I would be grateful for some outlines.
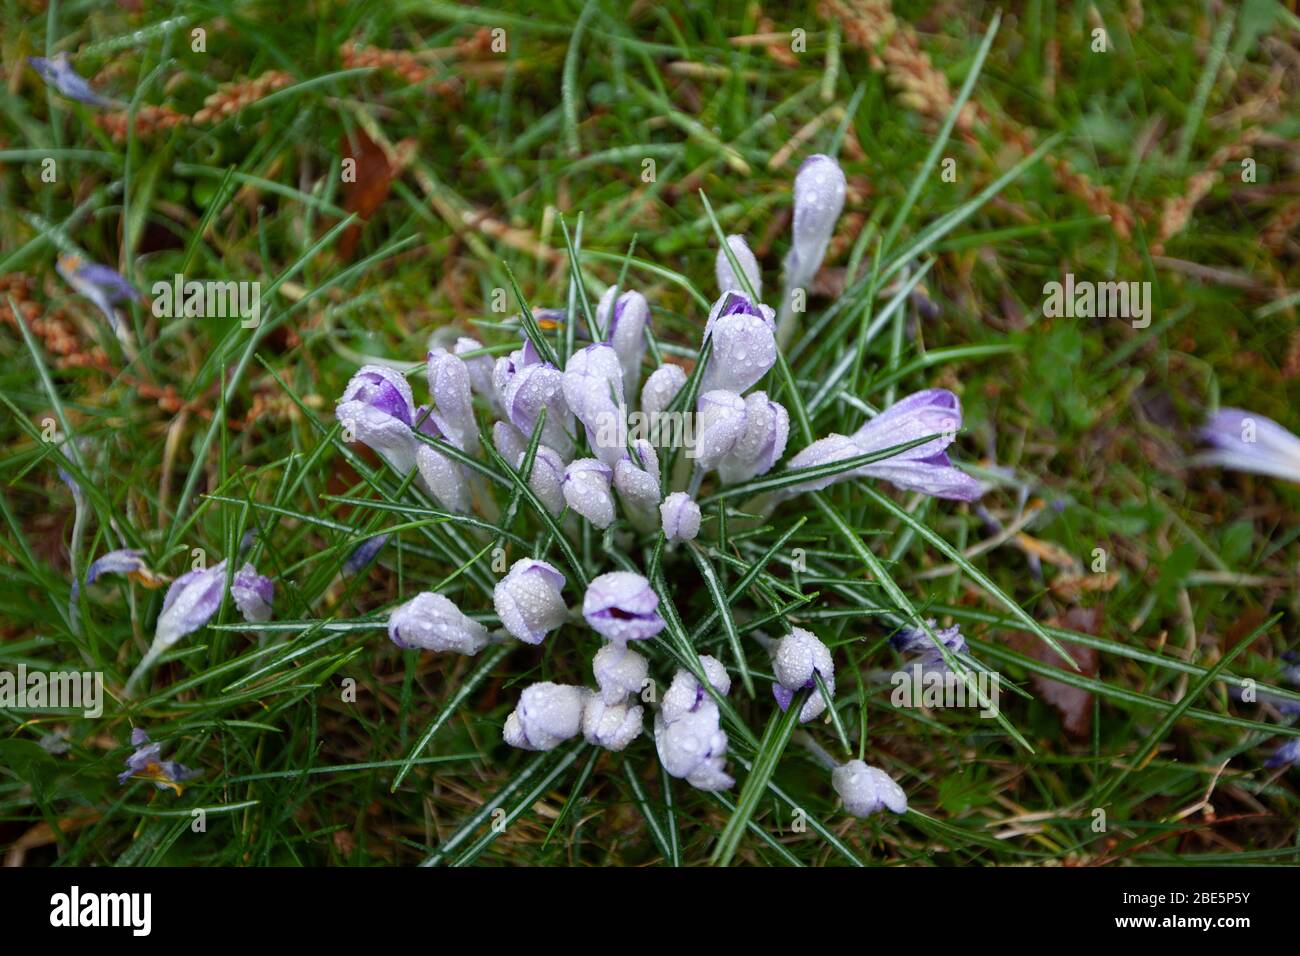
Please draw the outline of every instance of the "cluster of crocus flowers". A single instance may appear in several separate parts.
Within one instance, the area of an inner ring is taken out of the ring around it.
[[[949,670],[939,643],[951,655],[962,654],[966,649],[966,643],[959,626],[936,628],[934,619],[927,619],[926,624],[931,633],[922,628],[902,627],[891,636],[890,642],[894,649],[903,654],[914,654],[923,671],[945,672]]]

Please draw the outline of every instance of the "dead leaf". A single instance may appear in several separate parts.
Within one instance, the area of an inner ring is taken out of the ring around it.
[[[1058,712],[1064,730],[1070,738],[1087,739],[1091,732],[1093,707],[1092,693],[1034,673],[1030,679],[1035,692]],[[1055,616],[1048,620],[1047,625],[1097,636],[1104,616],[1102,606],[1086,608],[1073,607],[1063,615]],[[1009,642],[1014,649],[1047,665],[1064,670],[1064,666],[1056,652],[1038,638],[1027,632],[1010,632]],[[1079,674],[1090,677],[1097,677],[1100,657],[1095,649],[1061,639],[1060,644],[1079,666]]]

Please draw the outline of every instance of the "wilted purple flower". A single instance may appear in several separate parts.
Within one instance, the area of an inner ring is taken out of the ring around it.
[[[816,154],[803,161],[795,180],[792,246],[785,261],[786,279],[789,288],[807,288],[820,267],[837,220],[843,208],[846,192],[846,179],[837,162],[829,156]]]
[[[597,459],[587,458],[573,461],[566,467],[563,483],[563,492],[566,503],[573,511],[587,519],[598,529],[604,529],[612,523],[615,515],[613,496],[611,491],[612,469]]]
[[[706,331],[713,343],[700,387],[706,391],[718,389],[742,393],[759,381],[774,366],[776,359],[776,346],[772,323],[768,317],[750,304],[746,297],[737,293],[723,293],[725,303]]]
[[[492,405],[495,412],[503,413],[499,396],[493,382],[494,361],[491,355],[484,354],[464,359],[465,353],[481,351],[485,347],[476,339],[466,336],[457,338],[452,352],[462,359],[466,367],[472,392],[478,395]]]
[[[720,724],[720,714],[716,703],[688,670],[679,669],[656,717],[654,726],[656,747],[661,763],[669,774],[686,780],[698,789],[712,791],[728,789],[735,782],[724,770],[728,739]],[[730,687],[729,677],[719,663],[711,657],[701,655],[700,660],[710,681],[724,695]]]
[[[713,703],[711,696],[693,673],[684,668],[679,668],[662,700],[660,710],[665,720],[671,722],[684,714],[698,710],[705,702]],[[709,684],[721,695],[727,695],[731,687],[730,676],[720,661],[709,655],[697,655]]]
[[[595,344],[575,352],[567,362],[562,384],[564,399],[569,409],[585,426],[589,446],[599,459],[612,468],[625,454],[625,429],[620,427],[624,413],[622,369],[617,355],[611,345]]]
[[[626,702],[608,703],[597,693],[587,691],[582,716],[582,729],[585,739],[592,744],[615,752],[624,750],[643,731],[643,707],[638,704],[630,705]]]
[[[460,464],[436,448],[426,443],[419,442],[415,455],[421,481],[425,489],[447,510],[454,513],[467,513],[470,509],[470,492],[464,469]],[[436,421],[425,405],[416,411],[417,431],[430,437],[450,441],[450,437],[442,433]]]
[[[345,575],[354,575],[367,566],[387,543],[391,535],[387,533],[370,536],[362,541],[351,553],[345,561],[342,570]]]
[[[1213,448],[1197,456],[1196,463],[1271,476],[1294,482],[1300,482],[1300,438],[1269,418],[1240,409],[1226,407],[1211,417],[1201,432],[1201,436]]]
[[[264,622],[270,619],[273,611],[274,585],[269,578],[258,574],[252,563],[246,563],[235,574],[231,583],[231,596],[238,610],[248,622]]]
[[[697,472],[701,474],[713,469],[734,448],[744,432],[746,401],[734,392],[723,390],[713,390],[700,395],[697,405],[697,423],[694,444],[687,452],[694,460]]]
[[[745,481],[767,473],[785,452],[789,431],[789,416],[784,406],[769,399],[764,391],[756,391],[745,397],[745,427],[730,453],[723,457],[717,467],[720,479],[727,484]]]
[[[807,688],[812,690],[800,713],[799,722],[806,722],[819,716],[826,710],[826,699],[817,687],[815,677],[820,676],[830,697],[834,697],[835,681],[832,657],[829,650],[822,641],[809,631],[796,627],[777,644],[772,657],[773,669],[777,682],[773,686],[773,693],[781,710],[786,711],[798,690]]]
[[[152,780],[158,790],[174,790],[179,796],[183,789],[183,783],[197,776],[198,772],[190,769],[175,761],[161,759],[161,744],[152,743],[148,734],[139,726],[132,730],[130,738],[131,745],[136,748],[126,759],[127,769],[118,775],[119,784],[125,784],[134,777]]]
[[[574,448],[572,416],[563,396],[563,373],[547,363],[537,362],[520,367],[510,378],[504,389],[503,402],[509,420],[524,436],[531,436],[543,407],[547,410],[542,432],[541,441],[564,457],[571,455]]]
[[[351,378],[338,403],[335,413],[346,432],[381,455],[398,474],[404,476],[416,465],[416,440],[411,430],[415,417],[415,408],[411,389],[404,376],[392,369],[377,365],[365,365]]]
[[[529,486],[551,515],[557,517],[561,514],[566,504],[564,490],[565,463],[555,451],[539,443],[536,451],[532,469],[528,478]],[[520,451],[516,461],[516,468],[522,469],[526,458],[526,451]]]
[[[699,532],[702,517],[700,507],[691,496],[683,492],[675,492],[667,497],[660,506],[663,533],[668,541],[690,541],[695,539]]]
[[[658,508],[661,496],[660,465],[653,445],[644,439],[638,439],[631,454],[621,459],[615,466],[613,484],[631,520],[640,530],[650,530],[658,524]]]
[[[846,811],[859,818],[864,818],[886,808],[897,814],[907,813],[907,797],[903,790],[884,770],[867,765],[863,760],[852,760],[832,771],[832,783],[844,804]]]
[[[214,616],[221,605],[225,586],[226,560],[213,566],[184,573],[172,583],[165,596],[162,610],[156,623],[154,643],[149,654],[155,654],[172,646],[183,637],[203,627]]]
[[[143,550],[125,549],[107,552],[90,564],[86,572],[85,581],[87,585],[93,584],[103,574],[121,574],[146,586],[154,589],[164,583],[143,561]],[[74,597],[78,590],[79,582],[74,578],[73,585]]]
[[[608,704],[620,703],[630,695],[639,693],[644,685],[648,674],[648,662],[644,657],[623,644],[605,642],[592,660],[593,673],[600,690],[600,696]]]
[[[953,466],[944,449],[953,441],[962,421],[961,408],[956,395],[944,389],[927,389],[902,399],[866,423],[850,437],[833,434],[810,445],[792,459],[789,466],[793,469],[825,464],[883,450],[931,435],[940,436],[885,459],[834,475],[804,482],[784,491],[786,496],[823,488],[833,483],[855,477],[869,477],[883,479],[899,487],[942,498],[974,501],[981,492],[980,483]]]
[[[518,748],[537,751],[548,751],[576,735],[582,727],[583,712],[588,692],[585,688],[548,682],[539,682],[531,685],[524,690],[514,711],[507,717],[503,731],[503,739],[510,745]]]
[[[605,330],[606,340],[616,353],[622,369],[622,394],[629,397],[635,395],[639,382],[641,365],[646,351],[645,330],[649,322],[650,312],[648,304],[641,293],[634,291],[624,292],[614,299],[615,287],[611,286],[602,297],[597,308],[597,317],[600,327]]]
[[[471,454],[477,453],[480,445],[473,409],[470,376],[467,364],[457,356],[443,348],[436,348],[427,353],[427,377],[435,408],[432,414],[439,428],[457,448]]]
[[[488,634],[485,627],[467,616],[450,600],[441,594],[422,592],[390,612],[388,626],[389,639],[399,647],[405,649],[418,649],[474,655],[487,643]]]
[[[658,612],[659,598],[646,578],[633,572],[616,571],[597,576],[589,585],[583,600],[583,615],[589,625],[604,637],[619,644],[655,637],[667,624]]]
[[[125,105],[122,101],[106,98],[95,92],[86,80],[74,70],[69,55],[65,52],[60,52],[49,58],[30,56],[26,59],[46,84],[51,86],[64,97],[92,106],[103,108],[120,108]]]
[[[679,365],[665,364],[656,369],[647,379],[641,393],[641,411],[650,418],[663,412],[670,404],[687,381],[687,375]]]
[[[744,237],[740,235],[729,235],[727,239],[727,244],[749,282],[754,295],[762,297],[762,279],[758,264]],[[728,292],[746,293],[744,285],[736,275],[724,250],[720,248],[716,256],[715,271],[720,294],[724,295]]]
[[[133,300],[139,297],[137,290],[117,272],[107,266],[83,260],[78,255],[60,255],[56,262],[56,268],[59,273],[77,293],[90,300],[107,319],[112,329],[116,332],[119,326],[115,308],[116,304]]]
[[[516,638],[528,644],[539,645],[548,633],[563,624],[567,617],[567,608],[561,593],[565,583],[564,575],[547,562],[530,559],[522,559],[515,562],[506,576],[495,587],[493,597],[497,613],[506,629]]]
[[[1265,765],[1269,770],[1287,765],[1300,766],[1300,738],[1292,737],[1279,747],[1268,760]]]
[[[920,655],[920,662],[926,667],[948,669],[943,656],[933,639],[921,628],[904,627],[891,636],[890,644],[901,653],[912,653]],[[966,643],[958,625],[943,629],[936,628],[934,619],[927,619],[926,623],[937,638],[951,654],[962,654],[966,649]]]

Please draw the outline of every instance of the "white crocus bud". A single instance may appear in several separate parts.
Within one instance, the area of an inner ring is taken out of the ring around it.
[[[539,645],[548,633],[561,625],[567,618],[567,609],[561,593],[565,580],[564,575],[547,562],[530,559],[521,559],[513,564],[508,574],[495,586],[493,596],[495,609],[505,628],[511,635],[528,644]]]
[[[859,818],[864,818],[886,808],[897,814],[907,813],[908,806],[906,794],[898,784],[883,770],[870,766],[861,760],[852,760],[832,771],[832,785],[844,803],[846,811]]]
[[[583,711],[588,691],[580,687],[541,682],[529,686],[524,690],[514,711],[507,717],[503,730],[503,738],[509,745],[522,749],[538,751],[548,751],[578,734],[582,726]]]
[[[563,484],[565,464],[557,452],[539,443],[528,480],[529,486],[552,516],[558,517],[565,507]],[[515,466],[522,470],[526,457],[526,452],[520,452]]]
[[[587,519],[598,529],[604,529],[612,523],[615,515],[613,496],[611,490],[612,469],[596,459],[580,459],[571,463],[565,470],[563,489],[565,501],[572,510]]]
[[[493,383],[494,360],[491,355],[485,354],[470,358],[464,358],[464,354],[481,350],[485,347],[477,340],[471,337],[463,336],[457,338],[452,351],[457,356],[462,358],[467,369],[472,392],[487,401],[498,414],[503,414],[499,397]]]
[[[806,288],[822,264],[826,250],[845,201],[846,189],[845,177],[837,162],[829,156],[816,154],[804,161],[795,179],[792,247],[785,262],[787,281],[792,288]]]
[[[450,652],[474,655],[487,643],[488,634],[485,627],[462,613],[456,605],[443,595],[424,591],[393,610],[388,619],[388,633],[394,644],[405,649],[417,648],[439,652]]]
[[[597,309],[597,316],[601,328],[605,330],[606,341],[612,346],[618,357],[623,373],[623,394],[629,398],[635,394],[639,383],[641,366],[646,350],[646,329],[649,323],[650,313],[648,304],[641,293],[634,291],[624,292],[614,299],[615,287],[610,287],[603,296]]]
[[[469,368],[462,359],[443,348],[437,348],[427,353],[427,377],[435,408],[433,414],[439,428],[457,448],[471,454],[478,453],[480,443],[473,408]]]
[[[834,698],[835,686],[833,663],[829,649],[812,632],[796,627],[777,644],[772,659],[773,671],[778,683],[773,685],[773,693],[781,709],[786,711],[798,690],[809,688],[812,692],[800,712],[800,722],[806,722],[820,716],[826,710],[826,701],[816,684],[815,676],[820,676],[830,696]]]
[[[599,694],[587,691],[582,717],[582,729],[585,739],[590,743],[615,752],[624,750],[643,730],[643,708],[638,704],[617,703],[613,704],[605,702]]]
[[[647,418],[651,418],[663,412],[670,404],[687,381],[687,375],[679,365],[665,364],[656,369],[647,379],[641,393],[641,410]]]
[[[701,395],[697,404],[698,422],[694,445],[688,452],[688,457],[693,457],[697,473],[702,474],[713,469],[734,447],[743,433],[745,425],[745,401],[736,393],[723,390],[714,390]]]
[[[638,694],[644,685],[648,674],[648,663],[645,657],[623,644],[610,641],[604,644],[592,660],[593,673],[600,690],[600,696],[608,705],[623,702],[629,695]]]
[[[699,533],[701,521],[701,511],[699,505],[685,492],[675,492],[667,497],[660,506],[662,529],[668,541],[690,541],[695,539]]]
[[[712,698],[700,683],[693,673],[683,668],[677,670],[671,683],[661,702],[661,714],[670,722],[701,705],[706,700],[712,702]],[[710,684],[723,696],[729,693],[731,680],[723,665],[715,658],[709,655],[699,655],[699,661]]]
[[[749,282],[754,295],[761,299],[762,293],[762,281],[758,263],[742,235],[729,235],[727,239],[727,244]],[[720,294],[732,291],[748,295],[743,284],[736,275],[724,250],[720,248],[716,256],[715,271]]]
[[[644,439],[638,439],[632,454],[620,460],[615,467],[613,483],[630,519],[637,528],[647,531],[653,529],[658,523],[657,508],[661,498],[660,467],[657,455],[652,444]]]
[[[765,392],[757,391],[745,396],[745,427],[731,452],[718,463],[718,474],[724,484],[746,481],[767,473],[785,452],[789,431],[789,415],[781,404],[770,400]]]

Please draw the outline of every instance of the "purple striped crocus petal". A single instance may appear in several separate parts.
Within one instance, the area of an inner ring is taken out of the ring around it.
[[[1269,418],[1238,408],[1225,408],[1213,415],[1201,431],[1201,436],[1212,448],[1196,457],[1197,464],[1216,465],[1229,469],[1266,475],[1300,483],[1300,438]]]
[[[600,529],[606,528],[613,522],[615,514],[614,501],[611,489],[613,470],[598,459],[579,459],[570,463],[566,468],[563,481],[563,494],[568,507]]]
[[[361,401],[347,401],[338,405],[335,411],[336,417],[346,431],[358,441],[378,453],[398,475],[405,476],[416,464],[416,440],[409,424],[376,407]]]
[[[142,558],[144,552],[140,550],[124,549],[107,552],[93,562],[87,570],[85,579],[87,585],[92,584],[102,574],[120,574],[124,575],[141,574],[151,574]]]
[[[745,313],[723,314],[713,324],[711,332],[712,346],[700,388],[707,391],[721,389],[743,394],[771,370],[776,360],[776,346],[774,333],[770,323],[764,316]]]
[[[601,461],[612,468],[625,456],[625,428],[621,427],[624,412],[622,370],[617,355],[611,345],[595,344],[576,352],[570,359],[563,374],[562,387],[565,403],[586,429],[589,446]]]
[[[836,433],[832,433],[816,441],[795,455],[788,464],[788,469],[793,470],[828,465],[864,454],[851,438]],[[830,485],[856,475],[856,468],[835,474],[811,479],[785,489],[782,493],[787,497],[810,491],[820,490]]]
[[[675,492],[667,497],[660,506],[661,524],[664,535],[668,541],[692,541],[698,536],[702,517],[699,505],[686,492]]]
[[[120,102],[102,96],[94,91],[87,80],[76,72],[67,53],[59,53],[51,58],[32,56],[27,57],[29,63],[47,85],[51,86],[64,97],[92,106],[103,108],[121,106]]]
[[[564,493],[565,462],[555,451],[539,443],[534,459],[532,470],[528,478],[529,485],[547,510],[553,517],[557,517],[562,513],[566,503]],[[526,449],[518,453],[515,465],[517,469],[522,469],[526,458]]]
[[[572,434],[572,417],[563,395],[563,373],[545,362],[525,366],[518,370],[506,386],[504,400],[509,421],[527,438],[531,436],[542,409],[546,408],[546,419],[543,427],[541,441],[565,457],[572,453],[574,445]]]
[[[724,456],[730,453],[742,435],[745,425],[745,401],[736,393],[725,390],[712,390],[701,395],[697,404],[697,425],[693,446],[687,449],[688,457],[693,458],[697,469],[707,471],[717,466]]]
[[[914,459],[926,459],[945,449],[954,439],[962,424],[962,414],[959,398],[947,389],[926,389],[905,397],[887,408],[863,425],[851,436],[863,453],[879,451],[932,435],[943,436],[892,456],[888,461],[893,462]]]
[[[388,621],[388,631],[391,642],[404,649],[418,649],[474,655],[486,645],[488,635],[485,627],[463,614],[457,606],[443,595],[427,592],[423,592],[391,611]]]
[[[354,575],[371,563],[387,543],[390,537],[389,533],[383,533],[366,538],[354,549],[345,561],[342,570],[345,575]]]
[[[231,585],[231,597],[247,622],[264,622],[270,620],[273,610],[274,584],[268,577],[258,574],[252,563],[245,563],[241,569],[235,573]]]
[[[154,647],[163,650],[173,645],[183,637],[203,627],[215,614],[221,605],[225,584],[226,564],[224,560],[209,568],[191,571],[177,578],[168,589],[155,629]]]
[[[767,473],[785,452],[789,431],[789,416],[784,406],[769,399],[765,392],[757,391],[745,396],[745,424],[743,432],[730,453],[721,460],[718,466],[718,475],[725,485],[745,481]]]
[[[349,381],[339,401],[340,405],[353,402],[360,402],[396,419],[409,427],[413,426],[415,406],[411,388],[405,377],[393,369],[379,365],[365,365],[360,368]]]
[[[646,351],[646,340],[645,331],[649,323],[650,313],[649,306],[643,295],[635,291],[623,292],[614,300],[615,287],[611,286],[603,296],[597,309],[598,322],[605,331],[606,341],[616,353],[622,372],[622,396],[635,396],[639,384],[641,367]]]
[[[499,412],[499,398],[493,383],[494,361],[491,355],[485,354],[469,358],[463,357],[468,353],[483,350],[483,344],[471,337],[464,336],[457,338],[452,352],[462,359],[466,367],[472,392],[487,401]]]
[[[667,624],[657,611],[659,599],[646,578],[633,572],[617,571],[600,575],[591,582],[584,596],[583,615],[590,626],[607,639],[622,644],[632,640],[641,640],[656,636]]]

